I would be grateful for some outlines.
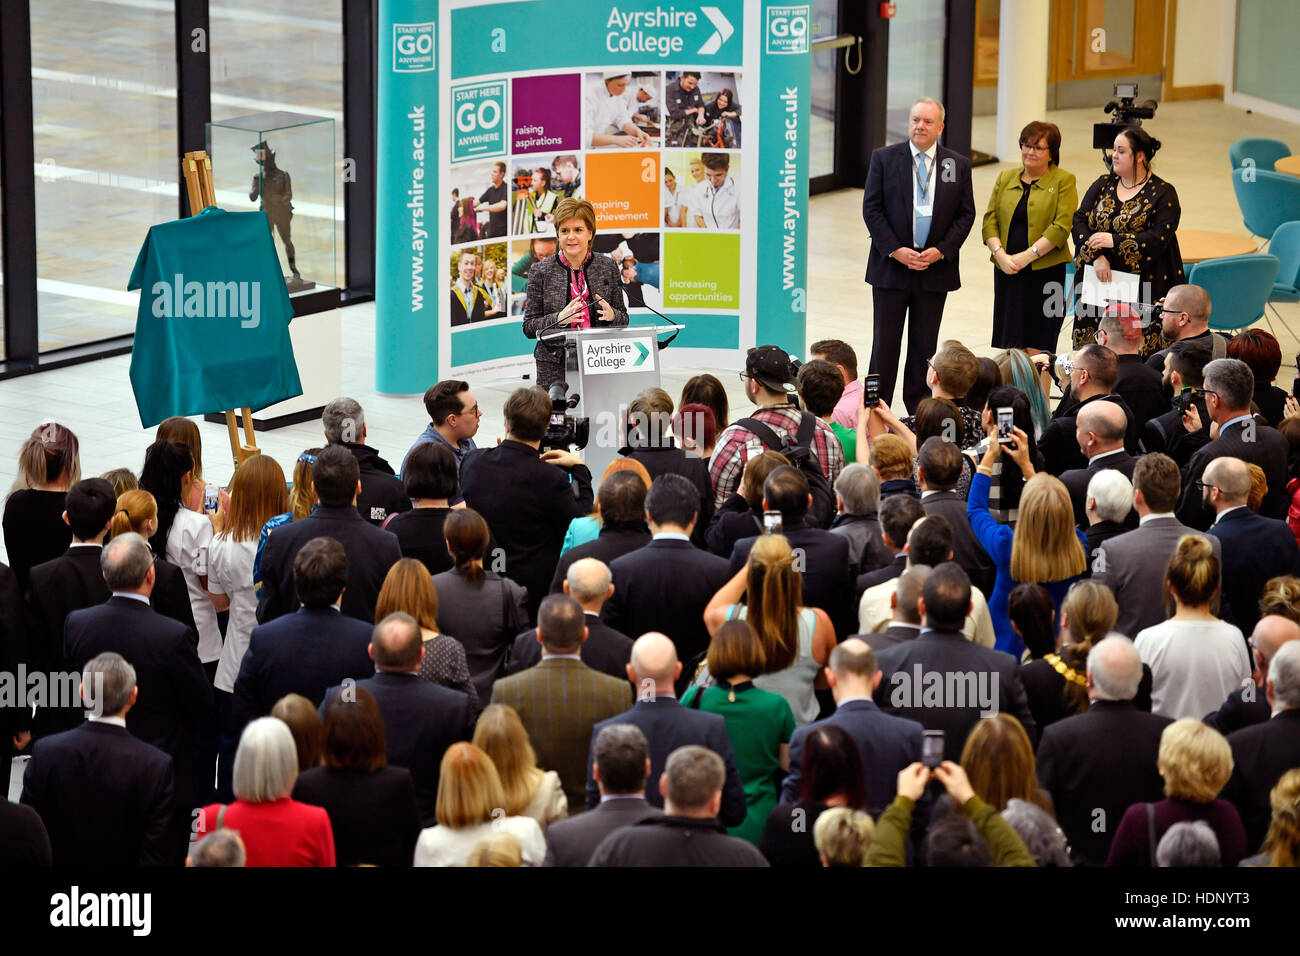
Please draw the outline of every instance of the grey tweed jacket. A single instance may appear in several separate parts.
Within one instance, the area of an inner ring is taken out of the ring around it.
[[[526,307],[523,329],[525,335],[531,338],[561,330],[560,325],[550,329],[570,299],[570,267],[561,252],[538,261],[530,268],[526,288]],[[629,318],[617,265],[608,255],[595,253],[586,267],[586,281],[592,293],[592,326],[628,326]],[[538,384],[544,388],[564,377],[564,361],[563,344],[539,340],[534,352],[538,368]],[[616,313],[614,321],[608,323],[599,319],[599,300],[596,295],[608,301]]]

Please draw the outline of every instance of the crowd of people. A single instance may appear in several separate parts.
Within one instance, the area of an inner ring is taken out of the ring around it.
[[[33,698],[0,696],[0,781],[17,753],[28,756],[19,803],[0,801],[0,865],[111,866],[1295,866],[1300,855],[1300,401],[1275,385],[1283,352],[1268,331],[1213,332],[1207,291],[1184,282],[1176,243],[1177,195],[1150,171],[1159,143],[1138,128],[1117,134],[1111,168],[1078,201],[1074,177],[1058,168],[1060,131],[1038,122],[1022,131],[1022,165],[999,176],[982,228],[997,274],[992,359],[937,336],[945,295],[958,284],[957,251],[975,220],[967,160],[938,146],[943,106],[924,98],[911,109],[908,141],[873,153],[865,197],[875,324],[869,393],[849,343],[814,341],[802,362],[774,344],[749,349],[741,376],[748,413],[733,419],[727,387],[711,373],[692,377],[677,400],[658,387],[631,396],[618,457],[596,481],[576,451],[544,445],[563,349],[538,340],[538,382],[504,401],[500,443],[476,447],[483,410],[465,380],[438,381],[423,396],[429,422],[395,470],[367,438],[365,409],[345,396],[324,408],[322,440],[286,468],[266,454],[245,459],[225,490],[204,480],[200,431],[188,418],[163,421],[140,466],[83,478],[77,436],[63,424],[44,423],[23,444],[2,520],[9,565],[0,565],[0,675],[38,675]],[[584,199],[554,196],[554,238],[538,239],[511,274],[527,281],[526,332],[627,322],[615,259],[594,253],[595,213]],[[1157,308],[1093,307],[1076,293],[1073,350],[1053,356],[1065,313],[1058,295],[1073,238],[1080,287],[1124,270],[1138,276]],[[600,146],[638,137],[626,74],[606,74],[592,93]],[[503,269],[466,251],[460,259],[462,314],[479,315]],[[669,116],[710,117],[689,72],[664,97]],[[730,189],[725,154],[704,154],[697,178]],[[905,315],[909,326],[901,416],[890,408]],[[670,183],[665,217],[694,214]]]
[[[80,695],[3,707],[5,757],[29,754],[19,803],[0,803],[0,861],[32,865],[495,865],[1012,866],[1295,865],[1300,830],[1300,405],[1265,388],[1280,366],[1277,341],[1255,329],[1230,339],[1216,360],[1203,289],[1176,285],[1161,372],[1126,360],[1140,335],[1110,309],[1098,319],[1103,338],[1056,364],[1015,348],[986,361],[947,340],[927,360],[929,396],[907,417],[864,402],[853,348],[836,339],[812,343],[806,363],[771,345],[750,350],[741,376],[751,412],[733,420],[724,384],[708,373],[689,380],[678,402],[659,388],[631,397],[622,453],[596,483],[575,451],[542,447],[551,401],[538,387],[516,389],[503,405],[504,441],[476,447],[482,411],[467,381],[439,381],[424,395],[429,424],[395,470],[367,440],[365,409],[350,397],[332,401],[322,416],[323,441],[285,469],[267,454],[246,459],[225,490],[205,482],[198,427],[185,418],[162,423],[139,468],[83,478],[77,437],[61,423],[41,425],[24,444],[2,522],[10,564],[0,569],[4,671],[73,676]],[[1161,401],[1142,404],[1154,376]]]

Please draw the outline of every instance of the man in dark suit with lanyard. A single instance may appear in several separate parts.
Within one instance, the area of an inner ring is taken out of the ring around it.
[[[880,397],[886,401],[892,399],[897,376],[896,357],[901,353],[904,319],[910,313],[903,391],[904,403],[910,413],[929,392],[926,382],[926,361],[935,353],[946,294],[959,287],[959,251],[976,217],[969,159],[936,143],[944,127],[944,108],[934,99],[922,98],[913,105],[909,119],[909,141],[873,151],[864,192],[863,217],[872,239],[865,280],[873,286],[874,327],[870,371],[880,375]]]

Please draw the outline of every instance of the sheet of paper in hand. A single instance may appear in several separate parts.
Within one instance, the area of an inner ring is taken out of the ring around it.
[[[1086,265],[1084,269],[1080,301],[1084,304],[1102,308],[1115,303],[1133,304],[1138,302],[1140,294],[1140,275],[1111,269],[1111,282],[1105,283],[1098,280],[1093,265]]]

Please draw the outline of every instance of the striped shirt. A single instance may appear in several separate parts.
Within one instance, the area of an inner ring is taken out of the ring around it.
[[[733,493],[738,491],[744,468],[748,460],[766,450],[780,451],[779,448],[767,449],[753,432],[737,424],[731,424],[719,435],[711,461],[710,475],[715,495],[715,506],[719,507]],[[812,450],[823,474],[832,485],[845,465],[844,451],[837,436],[826,422],[816,418],[812,444]],[[788,438],[792,443],[796,438],[802,415],[806,414],[789,403],[761,407],[749,416],[771,428],[779,438]]]

